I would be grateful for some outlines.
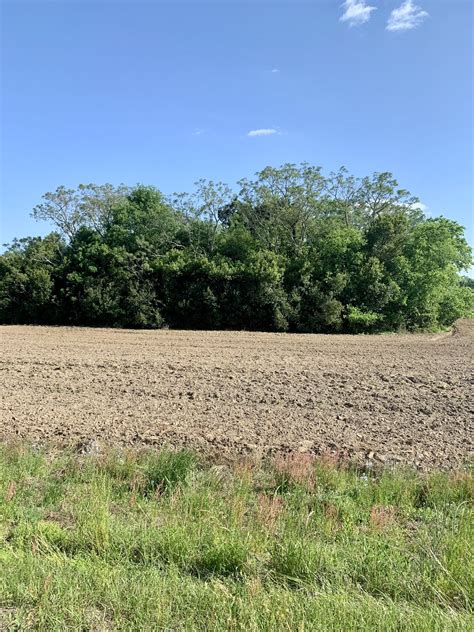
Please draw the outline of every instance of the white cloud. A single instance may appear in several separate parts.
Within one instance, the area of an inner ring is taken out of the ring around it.
[[[413,0],[405,0],[400,6],[392,11],[387,22],[386,30],[391,31],[401,31],[414,29],[420,25],[429,14],[418,6],[413,3]]]
[[[424,214],[429,216],[431,213],[429,209],[428,205],[425,204],[421,202],[417,202],[413,203],[402,203],[401,206],[411,210],[417,210]]]
[[[274,128],[262,128],[258,129],[252,130],[247,133],[247,136],[252,137],[264,136],[268,136],[272,135],[279,134],[278,130]]]
[[[425,204],[420,202],[416,202],[411,205],[411,208],[414,210],[418,210],[422,212],[424,214],[428,214],[429,216],[429,207]]]
[[[412,208],[424,212],[428,210],[428,206],[420,202],[419,202],[412,204]]]
[[[204,134],[204,130],[199,128],[196,128],[192,133],[193,136],[199,136]]]
[[[270,71],[273,73],[278,73],[281,71],[277,68],[274,68]]]
[[[340,19],[343,22],[348,22],[350,27],[359,26],[369,21],[372,11],[376,10],[376,7],[372,6],[366,4],[365,0],[345,0],[342,6],[346,9]]]

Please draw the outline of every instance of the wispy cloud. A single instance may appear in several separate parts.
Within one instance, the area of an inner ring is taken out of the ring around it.
[[[405,0],[400,6],[392,11],[387,22],[386,30],[391,31],[399,31],[410,30],[418,27],[429,14],[420,7],[414,4],[412,0]]]
[[[204,134],[205,130],[198,128],[196,128],[192,133],[193,136],[199,136]]]
[[[278,73],[281,71],[277,68],[274,68],[270,71],[273,73]]]
[[[340,21],[348,23],[350,27],[359,26],[369,21],[371,14],[377,8],[366,4],[365,0],[345,0],[342,6],[343,6],[345,10],[343,14],[340,18]]]
[[[271,136],[270,135],[280,134],[278,130],[274,128],[259,128],[261,129],[250,130],[247,134],[248,137]]]

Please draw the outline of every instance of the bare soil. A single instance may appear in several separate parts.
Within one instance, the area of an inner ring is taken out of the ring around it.
[[[13,326],[0,327],[0,440],[25,439],[41,443],[117,446],[186,446],[220,455],[223,459],[246,454],[263,456],[293,451],[335,454],[361,462],[404,463],[422,468],[454,468],[472,459],[474,422],[473,375],[474,328],[471,321],[461,321],[447,334],[358,336],[297,335],[237,332],[151,331]]]

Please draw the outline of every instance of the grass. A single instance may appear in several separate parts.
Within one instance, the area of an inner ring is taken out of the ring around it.
[[[354,469],[299,454],[259,466],[243,462],[232,467],[204,465],[192,453],[181,451],[111,453],[95,456],[45,452],[23,445],[0,447],[0,629],[17,630],[352,630],[472,630],[474,626],[473,521],[472,509],[473,477],[469,471],[424,475],[409,470],[362,474]]]

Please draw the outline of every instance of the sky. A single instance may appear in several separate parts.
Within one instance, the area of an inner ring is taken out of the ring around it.
[[[390,170],[402,186],[418,196],[430,216],[444,215],[466,225],[469,242],[474,246],[473,173],[473,1],[457,0],[322,0],[185,2],[98,0],[35,2],[0,0],[2,36],[0,244],[25,235],[44,235],[52,228],[29,217],[44,193],[62,185],[74,187],[80,183],[151,184],[168,193],[191,190],[195,181],[202,177],[231,184],[268,166],[307,161],[329,171],[344,165],[357,177]]]

